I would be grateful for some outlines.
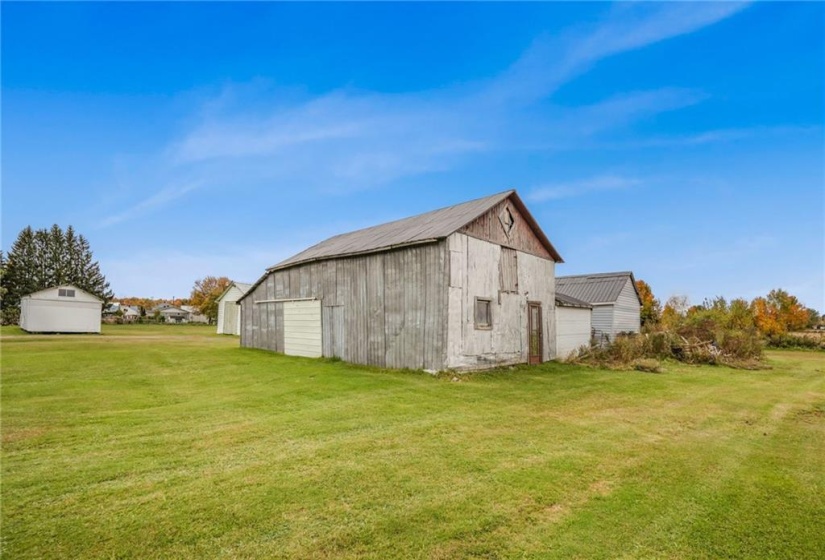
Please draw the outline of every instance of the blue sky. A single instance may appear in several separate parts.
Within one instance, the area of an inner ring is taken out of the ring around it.
[[[516,187],[566,262],[556,269],[560,275],[630,269],[651,284],[657,296],[686,295],[694,302],[716,295],[751,298],[781,286],[809,305],[825,311],[825,225],[823,99],[825,5],[817,3],[618,3],[206,4],[188,3],[2,3],[2,247],[7,250],[22,227],[73,226],[88,239],[117,296],[186,297],[196,279],[213,274],[253,282],[265,268],[326,237]]]

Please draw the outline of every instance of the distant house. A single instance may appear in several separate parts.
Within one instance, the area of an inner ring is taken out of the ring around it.
[[[159,310],[160,314],[166,323],[189,323],[190,313],[183,309],[169,305]]]
[[[591,331],[593,306],[586,302],[563,294],[557,291],[555,296],[556,302],[556,346],[557,356],[562,359],[566,358],[581,347],[589,345],[592,337]]]
[[[240,335],[240,329],[241,321],[240,317],[241,311],[241,306],[237,304],[238,300],[253,286],[250,283],[232,282],[218,300],[217,334],[221,334]]]
[[[162,302],[157,305],[150,310],[150,313],[153,314],[157,312],[162,312],[163,310],[175,307],[175,306],[170,303],[164,302]]]
[[[563,260],[514,190],[333,237],[269,268],[240,300],[241,307],[241,345],[297,355],[337,357],[350,362],[386,367],[434,370],[486,368],[502,364],[539,363],[556,357],[554,266]]]
[[[124,322],[128,323],[132,323],[137,321],[141,316],[140,308],[137,306],[121,306],[121,310],[123,313],[122,318]]]
[[[103,311],[103,320],[107,323],[117,323],[115,322],[132,323],[137,322],[141,315],[139,306],[132,306],[124,305],[118,302],[111,302]]]
[[[207,316],[200,313],[197,307],[187,305],[183,305],[179,308],[189,313],[188,322],[193,323],[199,323],[208,324],[209,320]]]
[[[592,306],[592,328],[595,336],[605,338],[611,341],[615,340],[616,335],[623,332],[640,333],[640,324],[641,300],[637,290],[632,271],[556,277],[557,293],[586,302]]]
[[[27,332],[60,333],[100,333],[103,301],[95,296],[72,285],[62,285],[25,295],[21,301],[20,327]]]

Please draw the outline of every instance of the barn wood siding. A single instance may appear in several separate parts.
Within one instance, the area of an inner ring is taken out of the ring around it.
[[[553,258],[513,203],[506,199],[458,231],[473,237],[547,259]],[[513,228],[508,235],[503,228],[499,216],[507,207],[515,220]]]
[[[449,271],[447,345],[448,367],[459,369],[476,369],[498,364],[522,363],[527,361],[527,301],[542,303],[544,361],[555,356],[555,293],[554,284],[555,264],[552,260],[521,252],[509,262],[515,262],[517,277],[518,292],[503,291],[501,261],[507,254],[499,245],[457,232],[448,238]],[[492,300],[492,327],[488,329],[476,329],[474,320],[475,298],[488,298]]]
[[[242,301],[245,315],[241,345],[283,352],[283,303],[253,303],[272,299],[315,298],[321,301],[322,339],[322,352],[324,356],[341,358],[351,362],[385,367],[441,370],[445,367],[447,295],[449,273],[446,256],[446,242],[440,242],[380,253],[311,263],[273,272]]]

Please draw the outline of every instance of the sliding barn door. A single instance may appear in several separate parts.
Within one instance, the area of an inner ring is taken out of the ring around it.
[[[311,301],[288,301],[283,303],[284,323],[284,353],[288,355],[311,357],[322,357],[321,301],[317,300]]]

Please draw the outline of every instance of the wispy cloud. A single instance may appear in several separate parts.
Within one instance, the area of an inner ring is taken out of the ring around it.
[[[821,126],[755,126],[757,127],[708,130],[692,134],[668,136],[657,136],[622,142],[616,145],[606,144],[599,144],[603,147],[624,149],[628,148],[669,147],[682,147],[701,146],[713,143],[739,142],[753,139],[780,138],[792,136],[797,137],[801,135],[816,135],[821,137],[823,129]]]
[[[182,184],[167,187],[146,198],[141,200],[126,210],[105,217],[100,223],[99,227],[103,228],[114,225],[147,212],[155,208],[164,206],[184,196],[188,193],[195,190],[200,186],[199,182],[190,181]]]
[[[639,179],[608,175],[572,182],[544,185],[532,189],[527,196],[528,200],[535,202],[542,202],[574,197],[578,197],[599,192],[628,190],[641,184]]]
[[[489,80],[431,91],[391,94],[344,89],[313,97],[298,98],[293,90],[271,87],[264,83],[229,87],[216,98],[206,103],[196,124],[164,150],[162,166],[177,178],[156,183],[181,185],[164,188],[101,222],[104,228],[165,205],[204,185],[229,183],[233,185],[265,181],[270,185],[342,193],[373,188],[404,178],[454,169],[467,164],[476,154],[515,149],[567,149],[605,131],[627,125],[643,117],[692,105],[705,99],[703,92],[674,88],[626,93],[583,107],[543,109],[541,119],[525,115],[535,102],[547,100],[558,88],[607,57],[683,35],[725,19],[742,9],[745,4],[633,4],[613,7],[601,21],[553,37],[539,36],[528,50],[507,69]],[[618,188],[602,177],[602,183],[548,187],[543,190],[545,199]]]
[[[482,91],[479,96],[504,102],[531,102],[545,97],[570,80],[584,73],[600,60],[693,32],[727,18],[747,7],[748,3],[617,3],[601,22],[571,30],[561,37],[542,36],[536,39],[520,59],[493,81],[490,87]]]

